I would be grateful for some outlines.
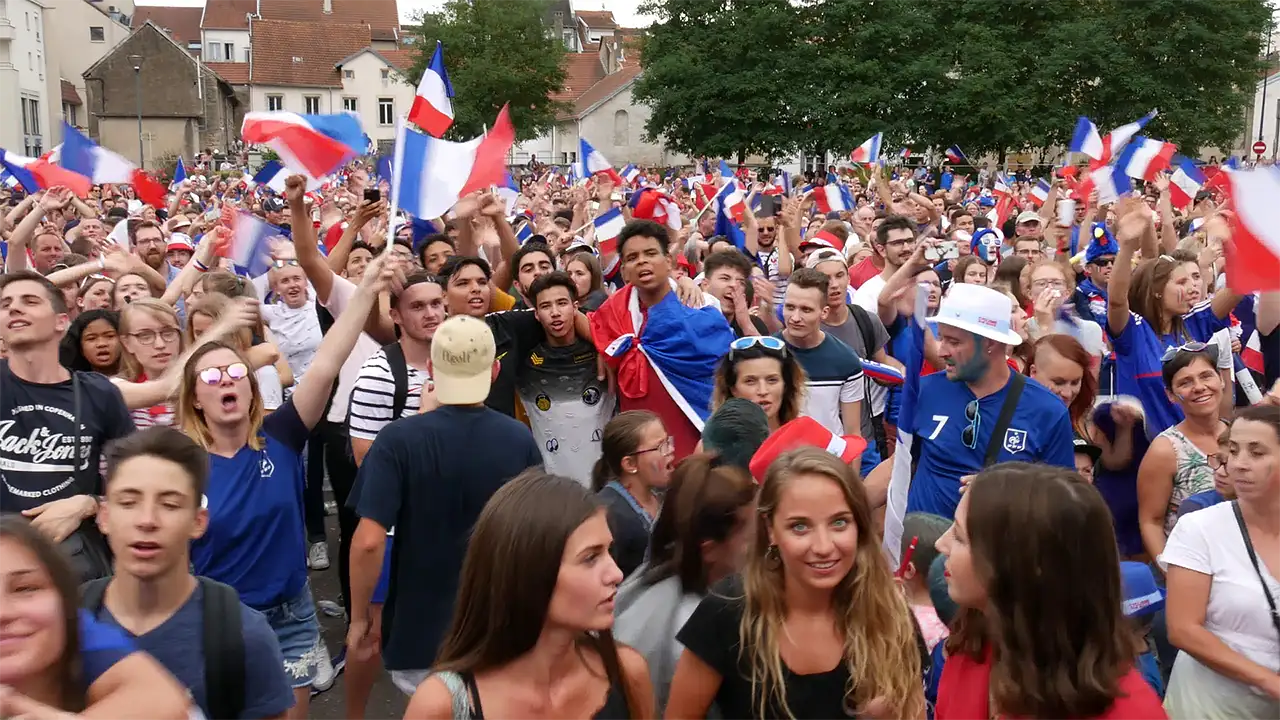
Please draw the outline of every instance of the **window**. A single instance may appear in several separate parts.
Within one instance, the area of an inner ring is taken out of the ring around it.
[[[212,62],[222,61],[221,51],[222,51],[221,45],[217,43],[211,43],[208,47],[205,53],[205,60]]]
[[[378,98],[378,108],[379,124],[383,126],[393,125],[395,121],[394,110],[394,103],[392,98]]]
[[[43,153],[42,144],[42,138],[40,132],[40,115],[39,100],[35,98],[21,97],[24,137],[24,150],[26,155],[35,157]]]
[[[247,63],[251,61],[251,47],[244,47],[244,58],[243,62]]]
[[[63,118],[69,125],[76,126],[78,125],[77,118],[77,106],[63,102]]]
[[[353,112],[358,112],[357,98],[353,97],[343,97],[343,107],[344,111]]]
[[[234,61],[234,43],[222,43],[223,49],[222,57],[227,61]]]
[[[283,110],[283,95],[266,95],[267,109],[269,111],[279,111]]]
[[[304,96],[304,112],[308,114],[320,114],[320,96]]]
[[[89,29],[90,41],[97,43],[105,42],[105,32],[103,26],[91,26]]]
[[[29,52],[28,54],[29,70],[34,70],[35,66],[34,63],[34,57],[33,53]]]
[[[354,79],[355,75],[353,70],[349,70],[343,69],[343,79]]]
[[[629,117],[626,110],[617,110],[614,116],[614,132],[613,145],[625,147],[629,144]]]
[[[385,81],[389,79],[389,69],[383,68],[380,73],[381,75],[381,79]]]

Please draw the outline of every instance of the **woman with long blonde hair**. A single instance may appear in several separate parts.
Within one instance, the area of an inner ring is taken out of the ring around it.
[[[866,492],[850,465],[821,449],[806,447],[784,453],[770,465],[760,491],[755,537],[741,578],[729,578],[711,589],[676,637],[686,648],[677,663],[666,712],[666,718],[704,718],[713,701],[724,718],[826,718],[837,717],[924,718],[925,710],[921,670],[926,652],[905,597],[896,585],[878,541]]]
[[[245,355],[255,372],[263,397],[265,410],[270,413],[283,404],[283,388],[294,385],[294,379],[287,362],[273,342],[267,340],[253,345],[255,328],[246,327],[228,338],[228,342]],[[235,307],[235,300],[218,293],[207,293],[189,304],[184,335],[187,345],[191,347],[222,318]],[[259,332],[262,328],[260,321],[255,327]]]

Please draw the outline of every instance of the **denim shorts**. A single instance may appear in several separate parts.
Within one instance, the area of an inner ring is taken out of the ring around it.
[[[300,593],[292,599],[261,611],[268,621],[277,638],[284,660],[284,669],[293,689],[311,686],[317,675],[320,659],[320,631],[309,580]]]
[[[376,604],[385,604],[389,591],[389,585],[391,570],[391,559],[394,536],[387,535],[384,556],[381,573],[371,599],[371,603]]]

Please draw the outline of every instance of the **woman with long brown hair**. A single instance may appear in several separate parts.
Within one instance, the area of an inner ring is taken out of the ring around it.
[[[501,488],[487,503],[475,525],[466,552],[452,624],[442,644],[432,674],[418,687],[405,713],[406,720],[508,718],[598,718],[612,720],[652,718],[652,691],[644,659],[632,649],[616,645],[611,634],[616,593],[623,576],[608,553],[611,536],[603,507],[587,488],[572,480],[530,469]]]
[[[803,368],[784,342],[777,338],[753,336],[736,339],[718,366],[715,374],[712,401],[713,411],[731,397],[737,397],[752,401],[764,409],[772,432],[799,416],[805,406],[807,377]]]
[[[724,464],[718,455],[700,453],[685,458],[676,469],[652,534],[649,558],[618,590],[615,637],[639,651],[646,659],[655,691],[657,714],[664,710],[675,666],[682,649],[675,636],[712,585],[740,571],[749,542],[756,487],[745,469]]]
[[[1145,719],[1165,717],[1159,699],[1136,668],[1136,657],[1143,649],[1125,624],[1118,551],[1108,509],[1100,494],[1073,470],[1023,463],[1004,463],[983,471],[970,483],[957,508],[953,527],[938,541],[938,550],[945,555],[948,594],[961,608],[945,646],[948,656],[940,683],[935,718],[942,720],[1004,717]]]
[[[677,664],[665,716],[669,718],[704,718],[713,702],[726,718],[821,718],[861,716],[923,719],[925,712],[921,668],[926,652],[905,597],[896,585],[880,546],[866,492],[849,464],[820,448],[806,447],[784,453],[770,464],[760,491],[754,539],[741,577],[721,582],[705,597],[676,637],[686,647]]]

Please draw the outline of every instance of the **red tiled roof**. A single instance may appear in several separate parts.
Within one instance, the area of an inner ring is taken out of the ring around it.
[[[589,28],[602,29],[610,29],[617,28],[617,24],[611,11],[576,11],[577,18],[583,21]]]
[[[234,85],[243,85],[249,83],[249,63],[235,62],[207,62],[203,64],[214,72],[229,84]]]
[[[61,89],[61,96],[62,102],[72,105],[84,105],[73,83],[63,79],[60,81]]]
[[[593,85],[574,101],[572,114],[561,118],[580,118],[594,105],[608,98],[639,76],[641,70],[640,65],[627,63],[620,70],[605,77]]]
[[[370,26],[373,40],[393,41],[397,38],[400,24],[396,0],[330,0],[332,11],[329,15],[324,13],[324,0],[261,0],[259,13],[265,19],[346,24],[366,24]]]
[[[566,53],[564,67],[566,75],[564,89],[552,95],[552,99],[572,103],[593,85],[605,76],[604,69],[601,64],[598,52]]]
[[[377,52],[389,62],[394,67],[402,71],[410,70],[416,59],[415,51],[411,49],[398,49],[396,50],[378,50]]]
[[[258,0],[206,0],[202,24],[202,29],[233,29],[248,30],[248,25],[246,16],[257,11]]]
[[[191,43],[199,44],[201,40],[200,25],[202,11],[200,7],[139,6],[131,17],[132,29],[141,28],[148,20],[167,31],[178,44],[185,48]]]
[[[370,26],[322,22],[298,22],[274,20],[254,20],[252,28],[252,75],[249,81],[256,85],[306,86],[341,88],[341,80],[334,65],[371,44]]]

